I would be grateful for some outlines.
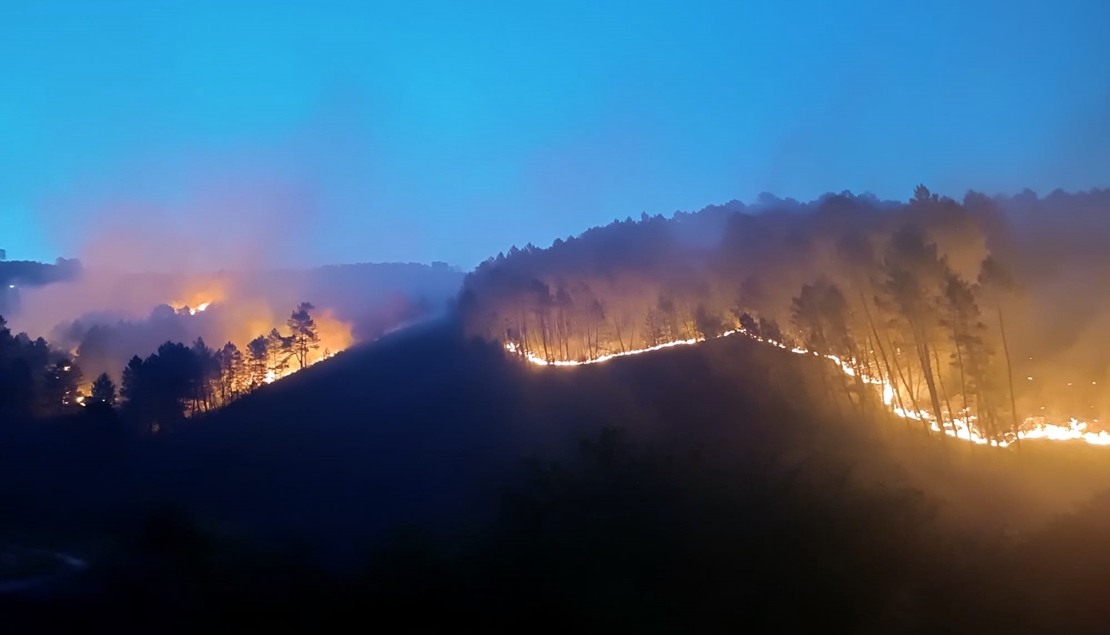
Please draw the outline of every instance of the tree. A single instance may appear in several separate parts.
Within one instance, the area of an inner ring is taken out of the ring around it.
[[[320,349],[319,339],[316,325],[309,312],[315,308],[310,302],[301,302],[286,322],[291,332],[291,347],[294,355],[302,369],[308,365],[310,352]]]
[[[189,403],[195,404],[198,386],[204,376],[196,354],[191,348],[180,343],[166,342],[156,352],[144,360],[134,356],[123,372],[121,394],[125,400],[125,411],[151,432],[168,429],[185,418]]]
[[[269,351],[269,339],[265,336],[260,336],[248,343],[248,357],[247,364],[248,368],[249,384],[252,389],[260,386],[266,382],[268,373]]]
[[[760,316],[758,327],[758,331],[762,337],[771,341],[790,346],[794,343],[787,340],[777,322]]]
[[[124,401],[125,407],[129,409],[139,409],[144,396],[143,383],[144,376],[143,369],[143,360],[137,355],[132,357],[122,373],[120,395]]]
[[[719,315],[713,313],[702,304],[699,304],[696,309],[694,319],[697,331],[706,339],[712,339],[721,336],[726,330],[722,320]]]
[[[248,389],[250,384],[250,379],[247,375],[242,354],[232,342],[227,342],[222,349],[216,352],[214,356],[218,369],[218,393],[220,404],[226,404],[233,400]]]
[[[965,416],[970,416],[972,411],[968,403],[968,395],[974,395],[980,432],[989,438],[999,440],[995,414],[991,399],[992,385],[988,372],[989,364],[989,352],[981,334],[987,328],[980,320],[980,311],[970,284],[954,274],[949,274],[945,291],[946,314],[941,323],[950,329],[953,346],[952,360],[958,371]]]
[[[180,343],[166,342],[159,347],[156,353],[148,358],[143,365],[143,370],[149,373],[149,382],[145,382],[150,389],[155,407],[155,420],[160,429],[174,425],[185,418],[188,403],[195,400],[202,373],[197,357],[192,349]]]
[[[666,342],[665,335],[665,328],[661,321],[658,313],[653,309],[648,309],[645,319],[643,330],[643,336],[645,343],[648,347],[653,347]]]
[[[678,325],[677,310],[674,300],[670,297],[662,294],[658,299],[656,305],[657,315],[661,331],[661,335],[657,339],[657,343],[666,343],[680,338]]]
[[[748,335],[758,338],[762,337],[759,323],[748,312],[742,312],[737,316],[740,328]]]
[[[1007,376],[1011,409],[1011,431],[1017,438],[1018,428],[1018,422],[1014,389],[1012,365],[1006,333],[1002,307],[1000,296],[1002,292],[1014,292],[1016,286],[1009,272],[994,258],[989,256],[983,261],[978,280],[978,286],[988,294],[996,308],[1000,334],[1007,370]]]
[[[202,338],[198,337],[191,348],[195,358],[197,367],[197,375],[194,379],[191,412],[206,411],[212,408],[213,386],[219,379],[220,368],[214,352],[207,346]]]
[[[294,356],[295,352],[293,349],[293,337],[282,336],[276,328],[273,328],[267,337],[269,357],[267,370],[274,378],[279,378],[285,375],[288,368],[290,359]]]
[[[117,398],[116,386],[107,373],[101,373],[92,384],[91,393],[89,400],[89,404],[101,404],[110,407],[114,406]]]
[[[79,367],[67,357],[60,357],[54,362],[47,366],[43,374],[42,393],[43,400],[42,411],[43,415],[60,415],[78,405],[78,386],[82,377]]]
[[[544,359],[552,362],[554,358],[551,350],[549,325],[552,306],[554,301],[551,295],[549,285],[535,278],[529,285],[529,292],[532,297],[532,310],[539,324],[541,341],[544,352]]]
[[[847,314],[847,302],[839,288],[822,276],[816,283],[803,285],[800,294],[792,301],[792,313],[795,324],[802,333],[807,348],[824,356],[833,355],[839,359],[841,364],[850,364],[855,368],[854,377],[859,400],[853,402],[852,391],[839,368],[835,373],[850,403],[863,407],[863,396],[865,389],[855,343],[848,327]]]
[[[907,226],[892,236],[884,263],[887,280],[884,288],[891,298],[910,330],[911,338],[929,394],[932,411],[943,431],[945,423],[944,413],[941,407],[941,397],[934,371],[933,355],[929,333],[930,327],[940,322],[935,314],[936,303],[930,301],[942,288],[948,272],[947,265],[937,256],[937,245],[926,242],[922,233],[917,227]],[[927,189],[921,192],[920,187],[916,197],[919,202],[927,199]],[[928,432],[928,423],[923,421]]]
[[[915,187],[914,194],[912,201],[918,203],[925,203],[936,199],[935,195],[931,194],[930,190],[923,184],[920,184]]]

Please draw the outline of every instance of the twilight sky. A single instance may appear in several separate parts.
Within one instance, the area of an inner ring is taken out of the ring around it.
[[[801,199],[843,189],[905,199],[919,181],[942,193],[1071,190],[1110,185],[1110,2],[1099,0],[930,2],[789,0],[706,2],[689,0],[304,2],[3,0],[0,4],[0,244],[14,260],[78,256],[134,268],[256,264],[297,265],[363,261],[446,261],[466,268],[512,245],[541,244],[617,218],[694,209],[768,191]]]

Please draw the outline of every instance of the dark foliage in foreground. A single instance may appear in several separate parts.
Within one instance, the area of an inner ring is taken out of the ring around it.
[[[438,543],[411,531],[372,553],[362,572],[338,576],[315,568],[296,550],[268,551],[201,528],[176,511],[156,513],[136,532],[126,536],[94,567],[49,598],[7,598],[3,614],[37,631],[94,624],[121,632],[182,631],[234,625],[314,632],[389,625],[391,633],[448,629],[465,632],[558,631],[571,628],[614,629],[624,632],[843,632],[866,633],[1100,632],[1109,617],[1098,600],[1100,574],[1110,562],[1107,500],[1065,518],[1023,544],[958,535],[935,524],[931,504],[915,491],[862,485],[842,466],[815,459],[800,465],[716,465],[697,457],[668,455],[633,447],[615,430],[582,444],[580,455],[567,465],[531,463],[521,484],[507,493],[499,520],[486,530]]]
[[[1110,505],[1103,501],[1016,540],[984,525],[972,532],[940,517],[948,504],[916,492],[883,463],[883,437],[895,448],[905,439],[936,475],[963,491],[985,483],[958,470],[964,449],[975,452],[975,464],[1019,465],[1037,458],[1035,445],[1013,454],[939,445],[869,409],[876,421],[860,418],[839,392],[824,389],[817,360],[731,337],[566,372],[521,367],[493,345],[465,343],[449,328],[429,329],[318,365],[168,435],[135,437],[113,410],[84,410],[79,417],[0,430],[0,501],[5,541],[44,540],[50,531],[68,549],[81,534],[114,536],[77,549],[91,564],[85,572],[34,592],[0,596],[1,631],[167,632],[242,627],[318,633],[373,627],[390,632],[608,630],[627,632],[840,632],[877,633],[1100,632],[1110,621],[1099,599],[1102,572],[1110,569]],[[966,500],[997,499],[1007,492],[996,482]],[[569,454],[559,450],[575,437],[589,439]],[[389,542],[382,533],[399,526],[413,526]],[[1053,447],[1074,464],[1082,451]],[[519,456],[541,456],[520,469]],[[997,479],[1011,481],[1020,473],[1014,468]]]

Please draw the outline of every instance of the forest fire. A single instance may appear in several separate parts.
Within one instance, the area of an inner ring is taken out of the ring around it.
[[[200,312],[204,312],[212,303],[207,301],[201,303],[195,307],[192,307],[186,304],[171,303],[170,306],[174,308],[175,312],[180,313],[187,313],[190,315],[195,315]]]
[[[901,418],[926,422],[933,432],[942,432],[949,436],[980,445],[992,445],[1006,448],[1016,440],[1077,441],[1098,446],[1110,446],[1110,433],[1105,430],[1092,431],[1087,422],[1072,418],[1064,425],[1046,422],[1043,417],[1028,417],[1024,419],[1022,427],[1007,439],[996,441],[978,431],[976,416],[965,414],[961,416],[949,415],[946,419],[944,428],[927,410],[913,410],[897,405],[898,394],[894,385],[888,381],[861,373],[857,373],[856,366],[833,355],[825,355],[844,375],[851,377],[859,376],[862,382],[877,389],[884,405],[895,415]],[[530,352],[521,352],[514,342],[503,343],[508,352],[519,355],[532,364],[543,366],[580,366],[605,362],[615,358],[641,354],[678,346],[693,345],[711,338],[702,337],[677,340],[645,348],[603,355],[595,358],[581,361],[556,360],[551,362]],[[822,356],[815,352],[751,334],[743,329],[725,331],[717,337],[725,337],[740,334],[796,354]]]
[[[1099,273],[1105,268],[1103,241],[1082,242],[1106,230],[1092,221],[1108,200],[1105,193],[1008,198],[968,193],[962,202],[935,194],[921,185],[907,202],[886,202],[842,192],[804,204],[776,199],[751,209],[739,202],[694,213],[620,220],[545,248],[513,249],[481,264],[466,280],[461,305],[467,334],[500,343],[536,364],[571,366],[739,333],[799,353],[829,358],[843,374],[820,389],[827,404],[847,402],[861,412],[880,399],[890,413],[921,424],[920,430],[993,446],[1015,445],[1022,440],[1079,441],[1092,445],[1110,445],[1110,403],[1110,395],[1101,390],[1110,374],[1110,349],[1103,341],[1110,315]]]
[[[309,303],[301,303],[286,322],[292,334],[284,337],[276,327],[267,327],[273,320],[253,316],[247,321],[262,324],[255,330],[267,333],[249,342],[227,342],[236,349],[241,345],[247,354],[246,365],[250,365],[251,355],[258,359],[259,372],[265,365],[265,374],[255,371],[254,384],[270,384],[289,376],[297,371],[332,357],[349,346],[353,341],[349,325],[334,318],[330,310],[319,311]],[[171,303],[178,315],[196,316],[214,306],[215,301],[205,300],[193,306],[180,302]],[[241,317],[240,311],[231,313],[233,319]],[[264,365],[261,358],[267,358]],[[199,296],[194,294],[194,300]]]

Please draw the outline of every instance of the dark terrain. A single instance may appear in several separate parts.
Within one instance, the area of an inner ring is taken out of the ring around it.
[[[31,590],[3,596],[11,632],[106,624],[117,632],[187,630],[242,624],[318,632],[353,623],[411,632],[437,628],[469,631],[604,628],[650,632],[742,630],[782,632],[1043,632],[1064,623],[1077,632],[1100,632],[1106,618],[1096,590],[1110,560],[1110,506],[1099,503],[1047,525],[1046,520],[1106,482],[1102,464],[1072,446],[988,454],[922,437],[874,408],[866,419],[821,389],[821,363],[736,337],[574,369],[529,367],[490,344],[464,341],[449,322],[423,326],[336,357],[162,436],[135,438],[110,414],[4,428],[2,498],[9,542],[58,548],[86,559],[88,568]],[[1067,462],[1056,507],[1035,512],[1020,494],[1031,474]],[[1007,532],[1007,514],[1025,519],[1022,533]],[[971,515],[983,501],[1009,501]]]

